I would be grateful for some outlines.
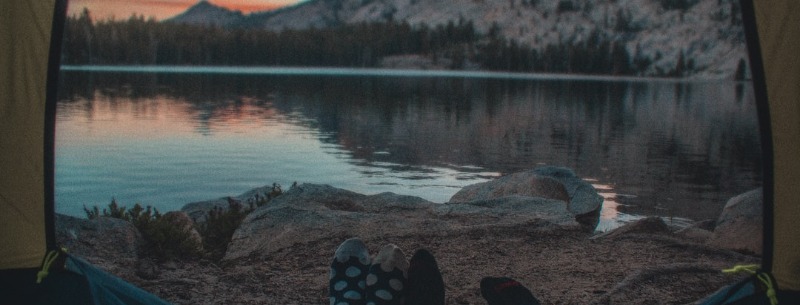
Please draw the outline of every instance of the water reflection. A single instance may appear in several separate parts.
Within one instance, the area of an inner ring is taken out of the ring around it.
[[[616,82],[565,80],[504,80],[500,79],[327,76],[273,76],[85,73],[71,72],[64,74],[58,114],[59,124],[57,147],[86,147],[85,141],[129,141],[127,133],[139,131],[142,138],[163,137],[197,147],[191,158],[161,153],[160,158],[175,159],[189,167],[239,159],[246,165],[281,171],[270,176],[288,179],[308,177],[365,193],[388,190],[444,201],[461,186],[504,174],[530,169],[543,164],[567,166],[595,183],[607,200],[607,217],[620,217],[618,213],[697,219],[714,218],[729,197],[761,185],[761,166],[756,114],[751,85],[722,82],[678,83],[654,82]],[[232,194],[273,181],[252,182],[232,179],[238,186],[249,182],[254,184],[212,196]],[[59,153],[56,168],[66,168],[70,158]],[[65,176],[82,174],[62,170],[62,181],[71,181]],[[81,188],[71,185],[57,181],[57,188]],[[306,153],[306,159],[282,155]],[[205,160],[197,156],[202,151],[211,151]],[[150,143],[153,150],[166,150]],[[117,119],[129,115],[127,123]],[[208,142],[190,140],[205,137]],[[263,164],[266,157],[275,163]]]

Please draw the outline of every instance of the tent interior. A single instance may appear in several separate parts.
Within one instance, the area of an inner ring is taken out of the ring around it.
[[[93,275],[92,267],[62,254],[55,258],[49,254],[60,249],[55,237],[54,154],[57,86],[60,66],[63,25],[66,18],[67,0],[5,0],[0,2],[0,115],[0,170],[0,278],[0,304],[60,303],[91,304],[156,304],[163,301],[144,291],[121,281],[111,288],[98,286],[79,277]],[[800,63],[797,56],[800,43],[800,2],[794,0],[764,1],[742,0],[741,4],[749,53],[762,144],[764,216],[763,255],[759,271],[774,279],[781,304],[794,304],[792,300],[800,290],[800,228],[795,221],[800,215],[800,192],[796,189],[800,176],[800,163],[797,159],[800,143]],[[69,265],[72,272],[62,277],[52,276],[43,284],[37,284],[37,274],[42,275],[43,265]],[[125,297],[98,299],[99,290],[132,291]],[[761,298],[768,299],[766,291]],[[100,281],[115,281],[109,278]]]

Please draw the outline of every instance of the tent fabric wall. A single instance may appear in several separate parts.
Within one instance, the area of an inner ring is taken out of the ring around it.
[[[798,55],[800,51],[800,1],[789,0],[785,1],[754,1],[756,22],[760,44],[770,110],[773,148],[774,176],[773,245],[772,272],[781,288],[800,292],[800,227],[796,224],[800,216],[800,190],[797,185],[800,178],[800,106],[800,59]]]
[[[46,144],[50,123],[47,116],[48,71],[55,63],[49,63],[52,26],[56,0],[0,0],[0,133],[0,204],[0,271],[38,267],[47,250],[48,218],[47,202],[53,191],[48,188],[48,177],[47,151],[50,145]],[[800,179],[800,134],[800,62],[797,55],[800,44],[800,1],[792,0],[775,1],[754,1],[755,12],[769,100],[772,133],[774,170],[774,220],[772,270],[781,289],[800,291],[800,227],[796,223],[800,215],[800,192],[795,185]]]
[[[0,4],[0,76],[0,129],[3,133],[0,140],[0,238],[3,244],[0,248],[0,269],[31,268],[39,266],[47,248],[45,196],[49,191],[45,189],[45,118],[48,64],[55,0],[2,0]]]

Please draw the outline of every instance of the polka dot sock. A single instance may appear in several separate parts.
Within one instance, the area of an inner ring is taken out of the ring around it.
[[[352,238],[343,242],[337,249],[332,263],[330,269],[329,289],[330,305],[362,305],[366,304],[366,278],[370,263],[369,253],[364,243],[359,238]]]
[[[399,305],[404,304],[404,292],[409,264],[405,257],[404,253],[396,245],[390,244],[383,247],[373,261],[373,265],[370,266],[366,280],[366,305]]]
[[[506,277],[485,277],[480,281],[481,294],[489,305],[540,305],[540,303],[527,288],[517,281]]]
[[[408,279],[406,289],[406,305],[444,305],[445,301],[445,291],[444,282],[436,261],[433,255],[425,249],[418,249],[410,260],[410,265],[408,271]]]

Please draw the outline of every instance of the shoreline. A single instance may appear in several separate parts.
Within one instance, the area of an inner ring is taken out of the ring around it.
[[[721,274],[720,270],[742,263],[759,263],[757,257],[709,247],[688,240],[668,231],[634,231],[598,239],[591,239],[591,234],[577,231],[543,230],[533,232],[521,225],[492,230],[480,229],[444,235],[434,233],[363,239],[373,255],[386,243],[396,244],[408,255],[422,247],[434,254],[444,279],[446,290],[446,304],[486,304],[480,295],[479,280],[486,276],[506,276],[514,278],[530,289],[543,304],[684,304],[694,302],[742,277]],[[158,262],[147,258],[116,258],[103,255],[75,253],[115,275],[175,304],[327,304],[328,272],[335,249],[348,235],[337,238],[299,241],[291,246],[262,256],[257,255],[216,264],[208,260]]]
[[[464,187],[445,204],[434,203],[417,197],[386,193],[366,195],[325,185],[302,184],[260,203],[274,187],[270,186],[254,189],[237,197],[228,197],[185,205],[183,211],[172,213],[185,221],[178,224],[190,231],[213,219],[209,211],[222,212],[254,202],[259,204],[238,225],[219,260],[206,256],[192,259],[155,257],[142,252],[142,236],[132,224],[120,219],[105,217],[86,220],[57,214],[57,238],[76,255],[174,304],[324,304],[328,302],[329,270],[335,249],[347,238],[358,237],[365,242],[373,255],[385,244],[396,244],[408,256],[418,249],[425,249],[434,254],[445,282],[446,304],[485,304],[479,289],[480,278],[489,276],[514,278],[530,289],[543,304],[690,304],[747,275],[724,275],[721,270],[740,264],[758,264],[761,258],[747,249],[730,250],[731,244],[740,245],[740,240],[724,237],[727,221],[738,216],[722,214],[716,223],[701,223],[687,227],[671,226],[658,217],[645,218],[598,235],[593,229],[599,219],[602,199],[593,187],[566,168],[543,167]],[[731,198],[728,204],[740,204],[735,210],[760,204],[760,189]],[[734,220],[734,227],[752,225]]]

